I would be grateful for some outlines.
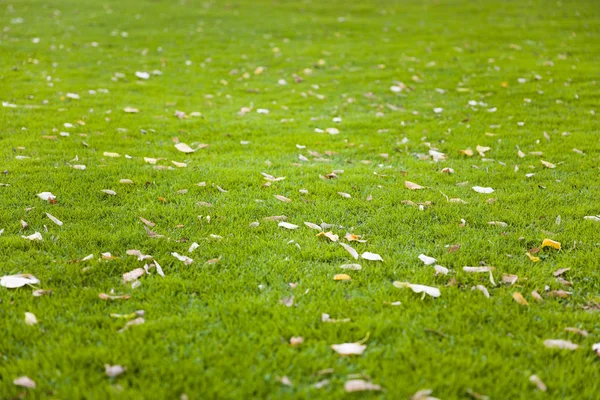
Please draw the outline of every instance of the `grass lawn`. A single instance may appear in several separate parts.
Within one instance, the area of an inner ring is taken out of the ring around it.
[[[600,358],[591,348],[600,341],[600,221],[600,127],[600,8],[597,1],[338,0],[126,1],[16,0],[0,3],[0,230],[0,276],[31,273],[41,282],[17,288],[0,287],[0,397],[53,399],[368,398],[408,399],[423,388],[442,399],[598,399]],[[368,346],[361,355],[340,356],[330,345],[356,342]],[[439,297],[415,293],[401,281],[440,289]],[[347,394],[354,378],[381,390]],[[355,258],[341,244],[382,257],[383,261]],[[146,266],[149,273],[123,284],[124,274]],[[548,339],[569,341],[575,350],[548,348]],[[127,368],[123,374],[106,375],[105,364]],[[540,246],[545,238],[561,242],[561,250]],[[465,272],[464,267],[496,267],[490,272]],[[327,237],[303,223],[321,224]],[[418,258],[421,254],[437,259],[428,266]],[[175,144],[187,143],[193,152],[181,152]],[[41,200],[41,192],[52,192],[56,200]],[[494,188],[492,193],[477,193],[472,187]],[[130,299],[99,299],[100,293]],[[127,250],[139,250],[146,258],[128,255]],[[359,263],[361,270],[339,267]],[[302,343],[289,344],[292,337],[302,337]]]

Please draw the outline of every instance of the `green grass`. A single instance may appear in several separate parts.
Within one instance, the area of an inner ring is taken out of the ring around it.
[[[0,171],[0,217],[0,275],[32,272],[52,295],[33,298],[32,288],[0,289],[0,398],[57,398],[191,398],[407,398],[423,387],[442,399],[469,398],[468,388],[494,399],[598,399],[600,358],[590,350],[600,339],[600,224],[582,217],[600,214],[600,137],[599,122],[600,8],[596,1],[281,1],[249,0],[205,2],[20,0],[0,4],[0,100],[16,106],[0,108]],[[303,222],[335,224],[334,232],[362,234],[368,243],[351,243],[358,251],[379,253],[385,262],[358,260],[364,269],[350,272],[351,282],[334,282],[340,265],[354,261],[340,245],[316,236]],[[145,264],[124,253],[135,248],[158,259],[167,276],[142,276],[139,288],[121,284],[122,274]],[[357,373],[382,386],[383,391],[356,395],[344,394],[343,383]],[[363,356],[341,357],[330,348],[332,344],[358,341],[369,334]],[[440,298],[426,298],[391,284],[397,280],[440,287]],[[546,237],[562,242],[562,251],[543,249],[538,264],[524,256]],[[146,323],[119,333],[125,322],[109,315],[144,310]],[[452,271],[440,277],[416,258],[424,252]],[[566,339],[582,345],[577,351],[547,349],[544,339]],[[466,274],[462,266],[494,265],[495,287],[485,274]],[[188,155],[176,151],[173,138],[189,144],[207,143],[211,146]],[[283,214],[300,229],[286,230],[262,218]],[[157,170],[142,157],[164,158],[157,165],[186,162],[187,168]],[[104,364],[122,364],[128,371],[113,380],[104,374]],[[449,156],[439,163],[417,157],[429,151],[428,144]],[[461,156],[460,149],[490,146],[485,158]],[[37,389],[15,387],[12,380],[25,374],[37,382]],[[149,238],[138,217],[149,218],[162,238]],[[106,302],[97,296],[111,291],[132,296],[129,300]],[[545,287],[573,291],[567,299],[548,297]],[[563,277],[574,284],[565,288],[551,273],[560,268],[571,268]],[[46,190],[57,195],[58,204],[48,204],[35,195]],[[541,393],[527,378],[536,373],[549,387]],[[287,178],[263,188],[262,172]],[[187,267],[169,253],[188,254],[196,261]],[[135,71],[163,71],[147,80],[136,79]],[[27,327],[23,312],[34,312],[40,324]],[[201,117],[175,118],[175,110],[203,113]],[[501,282],[503,273],[520,276],[512,287]],[[350,323],[321,323],[322,312]],[[404,180],[427,186],[427,190],[407,191]],[[511,297],[518,290],[531,303],[519,306]],[[30,242],[20,237],[41,231],[43,242]],[[474,193],[472,186],[494,187],[493,195]],[[589,331],[588,338],[564,331],[574,326]],[[303,336],[304,344],[294,348],[288,344],[290,336]],[[318,178],[334,170],[344,170],[336,180]],[[424,210],[401,203],[432,201]],[[47,211],[65,223],[59,228],[44,215]],[[397,94],[389,89],[400,81],[409,88]],[[440,192],[469,203],[449,204]],[[314,131],[337,126],[338,136]],[[294,295],[294,305],[286,308],[279,300]],[[118,260],[100,260],[100,252],[111,252]],[[529,295],[535,289],[545,298],[538,303]],[[484,284],[492,297],[470,288]],[[324,378],[331,384],[319,389],[312,385]],[[277,201],[276,194],[292,198],[291,204]],[[191,254],[186,251],[194,240],[201,246]],[[557,164],[555,169],[544,168],[539,159]],[[121,158],[106,158],[103,152],[120,152]],[[124,107],[139,108],[138,114],[125,114]],[[282,376],[290,377],[292,387],[279,383]],[[448,252],[447,245],[461,244],[459,251]],[[93,261],[72,262],[93,253]],[[85,172],[71,168],[72,164],[87,165]],[[452,175],[439,172],[445,166],[456,170]],[[488,221],[504,221],[507,227],[489,225]],[[254,107],[250,113],[239,115],[241,107]],[[104,195],[102,189],[116,190],[117,196]],[[79,100],[66,98],[67,92],[81,95]],[[103,87],[110,92],[87,93]],[[125,177],[135,184],[118,184]],[[519,159],[517,145],[527,156]]]

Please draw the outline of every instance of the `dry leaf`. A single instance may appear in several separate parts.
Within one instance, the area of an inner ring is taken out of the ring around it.
[[[485,272],[490,272],[495,270],[495,267],[491,266],[473,267],[466,266],[462,269],[466,272],[476,273]]]
[[[512,298],[518,303],[522,305],[528,305],[528,303],[521,293],[518,292],[514,292]]]
[[[566,331],[578,334],[582,336],[586,337],[590,334],[585,330],[584,330],[574,327],[566,327],[565,330]]]
[[[278,226],[282,227],[286,229],[297,229],[298,227],[298,226],[293,224],[281,221],[281,222],[278,223]]]
[[[474,155],[474,151],[469,148],[465,149],[460,151],[461,154],[465,155],[470,157]]]
[[[30,274],[18,274],[14,275],[1,276],[0,280],[0,286],[8,288],[18,288],[22,287],[26,285],[33,285],[41,283],[36,277]]]
[[[22,238],[33,241],[42,241],[43,239],[41,233],[37,232],[34,233],[34,234],[27,236],[21,236]]]
[[[344,264],[340,266],[341,269],[354,270],[360,270],[362,269],[361,265],[357,264]]]
[[[482,285],[478,285],[474,287],[483,293],[486,298],[490,298],[490,296],[489,292],[486,287],[485,287]]]
[[[103,152],[103,156],[112,158],[116,158],[120,157],[120,155],[119,153],[111,152]]]
[[[515,283],[518,279],[518,276],[516,275],[508,274],[504,274],[503,273],[502,278],[503,283],[507,283],[511,285]]]
[[[349,275],[345,274],[336,274],[333,279],[336,281],[350,281],[351,279],[351,277]]]
[[[126,330],[132,326],[135,326],[140,325],[145,323],[145,321],[143,317],[139,317],[135,319],[127,322],[121,330],[118,331],[121,332],[122,332]]]
[[[196,150],[193,149],[188,145],[184,143],[177,143],[176,145],[175,143],[175,148],[179,151],[185,153],[192,153]]]
[[[368,260],[375,261],[383,261],[383,260],[379,254],[368,252],[363,252],[365,253],[361,254],[361,258]]]
[[[431,265],[438,261],[436,259],[423,254],[421,254],[417,257],[426,265]]]
[[[593,221],[600,222],[600,215],[596,215],[598,216],[584,216],[584,220],[589,220]]]
[[[535,384],[537,388],[541,391],[545,392],[547,391],[547,387],[541,379],[536,375],[532,375],[529,377],[529,381],[534,384]]]
[[[546,294],[551,297],[567,298],[573,293],[571,292],[570,292],[562,290],[552,290],[554,291],[550,291]]]
[[[539,262],[540,260],[540,258],[535,256],[534,256],[528,252],[526,254],[531,261],[534,262]]]
[[[27,325],[32,326],[38,323],[38,321],[36,317],[33,313],[29,312],[25,312],[25,322]]]
[[[288,203],[292,202],[292,200],[284,196],[280,195],[274,195],[274,197],[283,202],[287,202]]]
[[[35,297],[39,297],[52,294],[52,290],[37,289],[32,292],[32,295]]]
[[[475,191],[475,192],[483,194],[490,194],[494,192],[494,189],[490,187],[485,187],[475,186],[471,188]]]
[[[561,243],[550,239],[544,239],[542,243],[541,248],[548,247],[552,247],[558,250],[562,249],[561,248]]]
[[[363,344],[359,343],[345,343],[341,344],[334,344],[330,347],[339,354],[342,355],[362,355],[365,350],[366,350],[367,346]]]
[[[600,358],[600,343],[596,343],[592,345],[592,349]]]
[[[293,346],[297,346],[303,343],[304,339],[302,337],[298,337],[292,336],[290,339],[290,345]]]
[[[184,263],[186,265],[191,265],[194,261],[194,260],[186,256],[181,255],[176,252],[172,252],[171,255],[173,256]]]
[[[310,228],[313,229],[320,231],[322,231],[322,228],[320,226],[310,222],[304,222],[305,225]]]
[[[556,278],[557,277],[570,270],[570,268],[562,268],[553,272],[553,274]]]
[[[548,339],[543,341],[543,343],[547,348],[556,349],[574,350],[578,349],[578,345],[566,340],[556,339]]]
[[[449,273],[449,269],[440,265],[434,265],[434,269],[436,273],[437,276],[439,274],[446,275]]]
[[[126,283],[134,281],[138,279],[146,273],[145,269],[143,268],[137,268],[129,272],[123,274],[123,283]]]
[[[361,379],[353,379],[345,382],[344,387],[345,392],[373,391],[381,391],[381,386],[369,382]]]
[[[549,162],[542,160],[541,159],[541,163],[547,168],[552,169],[556,168],[556,165],[553,164]]]
[[[139,217],[140,220],[146,225],[150,227],[154,227],[156,224],[148,220],[143,218],[144,217]]]
[[[140,111],[136,108],[130,107],[126,107],[125,109],[124,107],[124,112],[127,113],[137,113]]]
[[[439,400],[439,399],[430,395],[434,392],[430,389],[422,389],[418,391],[411,397],[411,400]]]
[[[103,293],[99,293],[98,296],[100,299],[105,300],[125,300],[131,298],[131,296],[129,295],[110,295]]]
[[[105,372],[108,377],[113,378],[118,376],[122,374],[126,371],[126,368],[119,365],[114,365],[112,366],[108,364],[105,364]]]
[[[339,243],[353,258],[358,259],[359,257],[358,253],[355,249],[348,245],[344,243],[339,242]]]
[[[42,192],[36,195],[42,200],[49,201],[57,199],[55,198],[57,197],[50,192]]]
[[[116,195],[116,192],[112,190],[106,189],[101,190],[103,193],[114,196]]]
[[[435,298],[440,297],[441,293],[438,288],[422,285],[405,282],[393,281],[393,285],[398,288],[410,288],[416,293],[422,293],[426,294]]]
[[[13,382],[14,385],[18,386],[32,389],[36,388],[36,384],[33,380],[26,376],[23,376],[16,378]]]
[[[405,181],[404,183],[406,188],[410,190],[419,190],[427,188],[420,185],[409,181]]]

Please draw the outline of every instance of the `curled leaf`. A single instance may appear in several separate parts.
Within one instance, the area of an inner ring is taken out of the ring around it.
[[[551,247],[556,249],[559,250],[561,249],[561,243],[550,239],[544,239],[541,246],[542,248],[547,247]]]

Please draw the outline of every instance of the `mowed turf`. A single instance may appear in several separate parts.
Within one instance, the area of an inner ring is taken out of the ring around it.
[[[486,395],[491,399],[598,399],[600,359],[591,349],[600,339],[600,222],[583,218],[600,214],[600,136],[599,121],[600,9],[596,1],[249,1],[16,1],[0,3],[0,171],[0,224],[0,276],[30,272],[42,282],[34,288],[0,289],[0,398],[145,398],[364,398],[408,399],[421,388],[444,400]],[[125,254],[134,248],[157,259],[166,275],[143,275],[137,288],[122,283],[122,275],[149,262]],[[305,226],[303,222],[332,224],[332,231],[359,252],[378,253],[384,261],[354,260],[344,248]],[[347,395],[343,384],[354,377],[381,386],[382,391]],[[423,298],[409,289],[393,287],[394,280],[438,287],[442,296]],[[329,346],[366,339],[367,350],[360,356],[340,356]],[[145,323],[120,332],[127,320],[109,316],[143,310]],[[562,242],[561,251],[544,247],[532,262],[525,254],[547,238]],[[546,348],[545,339],[566,339],[581,346],[575,351]],[[424,253],[451,271],[438,275],[417,258]],[[465,273],[463,266],[495,266],[493,286],[488,273]],[[263,218],[283,215],[299,228],[291,231]],[[200,143],[211,145],[186,155],[173,146],[178,140],[195,148]],[[125,366],[126,372],[115,378],[106,377],[104,364]],[[32,378],[38,386],[31,390],[12,384],[20,375]],[[132,298],[107,302],[97,295],[113,291]],[[151,230],[164,237],[149,237],[139,216],[157,224]],[[528,380],[535,373],[548,387],[544,393]],[[345,241],[345,233],[360,234],[366,243]],[[36,194],[49,191],[58,197],[53,205]],[[266,186],[262,172],[285,179]],[[190,266],[176,259],[171,251],[194,258]],[[39,324],[27,326],[24,312],[36,314]],[[360,272],[338,268],[350,262],[362,265]],[[446,159],[435,163],[430,149],[446,154]],[[322,322],[322,313],[350,322]],[[37,231],[43,235],[40,243],[23,238]],[[476,193],[472,186],[492,187],[492,194]],[[424,190],[407,190],[405,180],[422,185]],[[515,291],[523,294],[528,306],[513,301]],[[565,330],[569,326],[588,331],[588,337]],[[519,277],[513,285],[503,282],[503,274]],[[333,281],[338,273],[348,273],[351,281]],[[291,336],[302,336],[303,344],[290,346]],[[559,282],[552,272],[570,267]],[[31,296],[39,288],[53,291],[51,295]],[[548,295],[557,290],[571,292],[564,298]],[[137,71],[150,73],[150,79],[137,78]],[[490,299],[473,287],[487,287]],[[55,226],[46,212],[65,223]],[[320,179],[336,170],[337,179]],[[475,146],[491,147],[479,155]],[[144,157],[160,159],[153,166]],[[107,251],[116,259],[101,259]]]

